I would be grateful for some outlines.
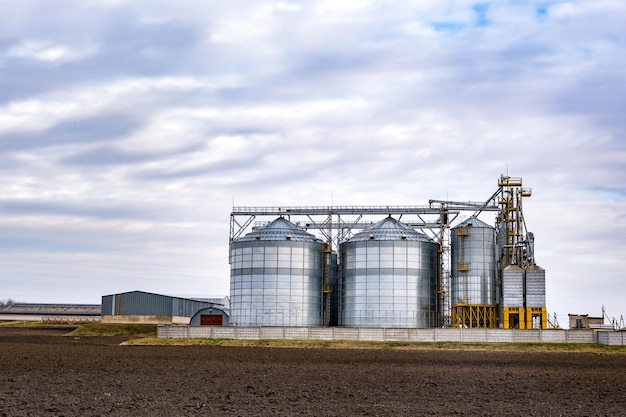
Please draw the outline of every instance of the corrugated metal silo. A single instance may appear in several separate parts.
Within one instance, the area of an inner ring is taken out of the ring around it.
[[[282,217],[278,218],[266,226],[250,233],[232,242],[230,246],[231,280],[231,323],[240,326],[322,326],[323,305],[322,293],[323,281],[323,242]]]
[[[534,265],[525,270],[526,286],[526,307],[546,307],[545,275],[545,269],[535,265]]]
[[[471,217],[451,230],[451,279],[450,283],[451,295],[451,326],[456,327],[485,328],[495,328],[497,324],[497,287],[495,229],[475,217]]]
[[[437,325],[437,300],[438,246],[423,235],[389,216],[368,229],[362,231],[340,245],[341,257],[340,280],[341,284],[340,311],[340,325],[348,327],[431,328]]]
[[[525,321],[524,316],[525,311],[524,306],[524,270],[516,265],[509,265],[502,271],[502,292],[503,328],[524,328]]]
[[[525,285],[526,307],[526,328],[547,328],[546,292],[545,283],[545,269],[533,264],[525,270]]]

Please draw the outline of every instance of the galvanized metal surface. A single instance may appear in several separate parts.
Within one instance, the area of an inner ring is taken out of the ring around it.
[[[212,303],[190,299],[143,292],[144,291],[135,291],[131,292],[102,296],[102,316],[167,316],[192,317],[198,310],[212,306]]]
[[[50,316],[60,315],[69,316],[101,316],[101,305],[87,304],[51,304],[29,303],[14,303],[1,308],[0,309],[0,314],[7,315],[27,315]]]
[[[370,227],[356,234],[348,240],[350,242],[374,240],[384,240],[389,241],[400,240],[419,241],[430,242],[430,239],[425,235],[417,231],[395,219],[390,216]]]
[[[341,289],[340,326],[352,327],[425,328],[436,326],[437,316],[437,245],[431,242],[423,235],[403,225],[394,219],[388,217],[373,227],[358,234],[348,241],[342,243],[340,248],[342,257],[340,272]]]
[[[279,218],[267,226],[231,243],[230,251],[231,273],[230,293],[231,297],[231,323],[240,326],[322,326],[323,245],[321,241],[284,219]]]
[[[303,229],[283,218],[279,217],[264,227],[249,233],[237,240],[239,242],[254,241],[258,240],[271,241],[290,240],[308,242],[319,242],[320,240],[313,235],[308,233]]]
[[[525,270],[525,277],[526,299],[527,307],[546,307],[546,295],[545,274],[545,270],[542,268],[537,266],[533,266]]]
[[[523,296],[524,298],[524,270],[515,265],[510,265],[505,268],[503,272],[502,284],[503,300],[503,307],[523,307],[524,303]]]
[[[497,305],[496,253],[495,238],[495,229],[476,218],[472,217],[451,230],[451,302],[452,306],[457,304],[478,305]]]

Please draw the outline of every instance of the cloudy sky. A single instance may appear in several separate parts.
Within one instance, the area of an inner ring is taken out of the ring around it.
[[[425,205],[429,199],[485,201],[496,189],[500,174],[521,176],[534,195],[523,203],[528,228],[535,233],[537,263],[547,270],[548,310],[565,325],[568,312],[599,315],[603,304],[611,316],[626,315],[626,187],[626,57],[625,2],[621,0],[490,1],[362,0],[274,1],[76,1],[0,0],[0,298],[28,302],[99,303],[102,295],[138,289],[173,295],[229,295],[229,214],[234,206]]]

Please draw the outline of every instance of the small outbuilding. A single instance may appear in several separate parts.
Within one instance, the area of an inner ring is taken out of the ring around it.
[[[591,317],[587,314],[568,314],[569,318],[569,329],[580,329],[599,328],[604,325],[604,317]]]

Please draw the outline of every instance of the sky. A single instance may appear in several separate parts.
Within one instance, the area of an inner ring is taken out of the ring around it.
[[[89,1],[0,0],[0,298],[26,302],[63,303],[99,303],[103,295],[136,290],[183,296],[224,296],[229,294],[229,216],[234,206],[427,205],[429,199],[484,201],[492,195],[502,174],[521,178],[534,195],[523,202],[527,228],[535,234],[536,262],[546,270],[548,312],[566,326],[568,312],[600,316],[604,305],[609,316],[626,315],[626,185],[626,57],[625,2],[621,0],[504,1],[424,0],[213,1],[103,0]]]

